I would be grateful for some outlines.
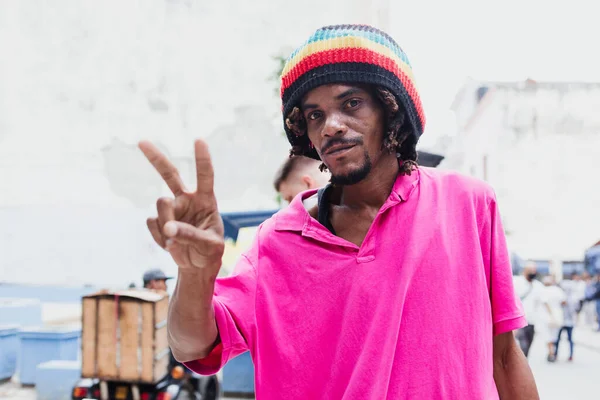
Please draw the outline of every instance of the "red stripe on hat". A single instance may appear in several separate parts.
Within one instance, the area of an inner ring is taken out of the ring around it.
[[[418,93],[411,80],[397,65],[395,61],[381,54],[371,50],[362,48],[350,47],[348,48],[331,49],[312,54],[301,61],[288,72],[282,79],[281,94],[305,73],[315,68],[330,64],[345,63],[363,63],[372,64],[381,67],[394,74],[402,83],[411,98],[423,125],[425,124],[425,118],[421,103],[419,99]]]

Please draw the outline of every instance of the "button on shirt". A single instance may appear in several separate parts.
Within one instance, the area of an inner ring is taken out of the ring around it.
[[[486,183],[453,173],[421,167],[409,176],[399,176],[388,199],[381,208],[360,247],[334,235],[309,215],[301,200],[315,194],[315,190],[298,195],[289,206],[264,222],[257,232],[254,243],[241,259],[232,276],[217,279],[213,304],[221,341],[207,358],[187,363],[190,368],[202,374],[216,373],[229,359],[249,350],[255,366],[255,390],[257,399],[460,399],[465,400],[498,399],[493,373],[493,335],[526,326],[523,310],[514,292],[510,262],[494,193]]]

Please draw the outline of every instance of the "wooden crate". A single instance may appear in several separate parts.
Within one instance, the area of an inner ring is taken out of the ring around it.
[[[82,376],[86,378],[96,378],[141,383],[155,383],[167,374],[169,355],[166,325],[169,299],[167,294],[148,290],[127,290],[125,291],[103,291],[83,297],[82,302]]]

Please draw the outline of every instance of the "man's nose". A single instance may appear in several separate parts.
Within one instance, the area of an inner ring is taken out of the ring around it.
[[[342,115],[338,113],[333,113],[328,116],[325,122],[325,125],[321,135],[325,137],[329,135],[329,137],[342,135],[346,133],[347,127]]]

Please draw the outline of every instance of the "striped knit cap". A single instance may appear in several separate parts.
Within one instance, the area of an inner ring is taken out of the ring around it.
[[[417,140],[424,131],[425,119],[420,98],[416,88],[410,63],[405,53],[389,35],[375,28],[364,25],[337,25],[320,28],[300,47],[293,52],[286,62],[281,77],[281,91],[284,125],[288,139],[293,148],[301,148],[304,155],[312,158],[319,159],[317,152],[311,145],[306,134],[298,136],[286,126],[285,121],[291,111],[309,91],[321,85],[333,83],[347,83],[370,84],[385,88],[394,94],[398,103],[404,110]]]

